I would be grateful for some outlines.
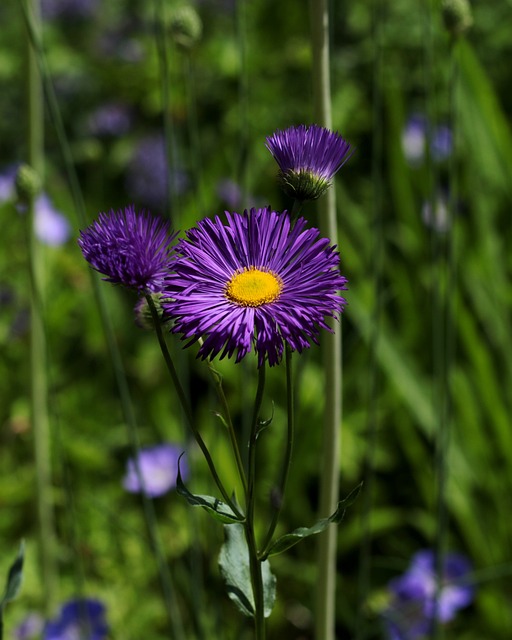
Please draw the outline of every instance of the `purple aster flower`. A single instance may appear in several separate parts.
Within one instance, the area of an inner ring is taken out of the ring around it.
[[[321,196],[330,185],[335,174],[348,159],[347,155],[350,149],[350,144],[339,134],[316,125],[301,125],[277,132],[266,138],[266,145],[278,164],[280,169],[279,177],[283,190],[290,196],[300,201],[313,200]]]
[[[389,587],[392,594],[392,602],[383,615],[390,640],[414,640],[425,637],[431,630],[434,616],[442,623],[448,622],[454,618],[458,610],[469,605],[474,598],[474,587],[468,580],[471,569],[471,565],[467,558],[458,554],[448,554],[443,558],[441,583],[437,594],[434,551],[424,550],[414,555],[407,571],[401,576],[391,581]]]
[[[175,487],[178,470],[178,460],[182,451],[181,447],[168,443],[141,449],[138,454],[137,460],[142,478],[143,488],[141,484],[134,459],[130,458],[127,463],[127,471],[122,484],[126,490],[133,493],[145,492],[148,497],[157,497],[163,495]],[[187,477],[188,469],[186,463],[183,459],[180,463],[180,470],[183,478]]]
[[[44,619],[39,613],[33,612],[28,614],[24,620],[14,629],[13,633],[15,640],[31,640],[35,638],[40,638],[42,632],[45,624]]]
[[[44,631],[43,640],[73,640],[80,638],[86,640],[103,640],[107,637],[108,631],[108,626],[105,619],[105,607],[102,602],[96,599],[86,598],[88,599],[76,599],[68,601],[61,609],[59,616],[54,620],[47,623]]]
[[[60,212],[54,208],[49,198],[46,194],[42,194],[35,200],[34,223],[35,234],[42,243],[51,246],[59,246],[65,243],[69,239],[71,231],[71,226],[67,218]]]
[[[300,217],[293,228],[287,212],[280,214],[270,209],[253,209],[242,214],[226,212],[227,225],[218,218],[201,220],[177,246],[177,253],[183,257],[177,261],[175,275],[170,278],[162,305],[174,322],[173,331],[180,333],[191,344],[200,338],[204,340],[198,354],[201,358],[231,356],[237,350],[236,363],[250,351],[253,344],[258,355],[258,367],[268,358],[270,367],[280,361],[285,341],[298,352],[310,346],[310,341],[317,343],[319,328],[330,329],[325,320],[327,316],[336,317],[343,309],[345,302],[338,291],[346,288],[346,280],[338,271],[339,255],[326,238],[320,238],[318,229],[306,229],[306,220]]]
[[[138,290],[141,293],[157,293],[162,289],[164,281],[171,269],[174,261],[171,244],[177,234],[171,234],[169,223],[161,218],[154,217],[144,211],[137,213],[132,205],[122,210],[103,213],[85,231],[81,231],[78,243],[85,258],[94,269],[106,276],[104,280]]]

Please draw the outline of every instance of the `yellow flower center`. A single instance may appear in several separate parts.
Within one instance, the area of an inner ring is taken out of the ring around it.
[[[252,266],[239,271],[234,274],[226,285],[225,294],[229,300],[241,306],[252,307],[256,307],[273,302],[278,298],[282,290],[283,285],[281,280],[278,275],[270,271],[265,271]]]

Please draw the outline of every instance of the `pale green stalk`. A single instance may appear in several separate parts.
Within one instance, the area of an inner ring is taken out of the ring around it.
[[[51,477],[51,452],[48,413],[48,403],[46,345],[46,339],[43,313],[44,301],[44,262],[43,249],[34,233],[35,193],[29,196],[28,224],[29,228],[29,254],[31,278],[31,344],[30,349],[31,371],[31,409],[34,438],[37,491],[37,505],[39,525],[40,554],[45,608],[48,613],[54,600],[57,576],[56,567],[56,547]],[[28,164],[42,182],[44,167],[44,110],[42,82],[37,60],[37,54],[32,45],[31,38],[27,35],[28,63]],[[26,10],[32,17],[34,28],[39,35],[41,29],[40,9],[38,0],[28,0]]]
[[[270,525],[263,543],[260,557],[261,561],[266,559],[279,518],[283,503],[289,472],[293,450],[294,436],[294,396],[293,383],[292,360],[292,352],[290,347],[287,343],[285,348],[286,358],[286,375],[287,397],[287,435],[285,451],[283,462],[281,466],[281,473],[273,507],[273,513]]]
[[[255,399],[249,445],[248,476],[248,483],[246,497],[246,519],[244,523],[245,534],[248,547],[251,579],[255,609],[254,613],[255,633],[255,640],[265,640],[264,593],[262,575],[262,563],[258,555],[255,533],[255,494],[256,472],[256,449],[259,425],[259,414],[263,397],[265,382],[265,362],[258,370],[258,386]]]
[[[326,390],[320,489],[320,517],[327,517],[336,509],[339,493],[339,477],[342,410],[342,346],[340,325],[333,334],[324,334],[322,339]],[[316,123],[327,128],[332,128],[329,51],[329,16],[327,0],[310,0],[312,37],[314,112]],[[337,526],[332,525],[319,535],[315,617],[315,637],[319,640],[335,640],[336,565],[337,547]],[[319,226],[323,235],[329,237],[333,244],[337,244],[337,223],[335,190],[331,187],[319,201]]]
[[[38,72],[45,90],[49,111],[59,142],[77,216],[82,228],[87,225],[84,201],[76,173],[70,148],[43,51],[40,31],[29,7],[20,0],[20,5],[25,20],[28,38],[33,52],[33,63]],[[90,273],[94,296],[100,315],[117,383],[129,439],[135,459],[140,448],[137,429],[137,425],[126,377],[106,305],[97,275],[91,269]],[[153,502],[142,492],[145,520],[152,549],[155,555],[166,607],[174,637],[182,640],[184,636],[180,613],[174,597],[172,581],[161,547]],[[45,584],[46,594],[50,592],[51,584]],[[136,463],[136,471],[140,478],[140,472]]]

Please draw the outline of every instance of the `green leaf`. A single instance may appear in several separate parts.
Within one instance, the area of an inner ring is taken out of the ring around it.
[[[11,566],[8,573],[5,591],[1,601],[0,602],[0,609],[2,609],[6,603],[13,600],[17,595],[21,586],[24,555],[24,543],[22,540],[17,557]]]
[[[232,526],[224,526],[226,539],[221,549],[219,560],[219,567],[226,584],[228,595],[244,615],[252,617],[254,613],[254,602],[250,572],[249,553],[242,525],[236,524]],[[276,579],[270,569],[270,563],[265,559],[262,563],[262,572],[264,596],[264,614],[266,618],[270,615],[275,601],[276,587]]]
[[[177,486],[176,484],[177,493],[186,499],[190,505],[202,507],[213,517],[217,520],[225,524],[230,524],[243,522],[243,518],[239,517],[231,508],[231,507],[217,498],[206,495],[194,495],[184,485],[181,475],[178,461],[178,465]]]
[[[329,525],[340,523],[344,516],[346,510],[356,499],[362,487],[362,483],[360,483],[346,498],[338,503],[336,511],[331,516],[320,520],[310,528],[302,527],[295,530],[291,533],[283,535],[272,543],[263,557],[267,557],[281,553],[298,543],[301,539],[323,532]]]

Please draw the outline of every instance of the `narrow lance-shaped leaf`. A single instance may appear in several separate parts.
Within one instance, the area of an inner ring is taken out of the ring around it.
[[[226,584],[227,591],[230,598],[244,615],[252,617],[255,609],[250,571],[249,553],[242,525],[236,524],[231,526],[225,526],[225,542],[222,547],[219,558],[219,567]],[[276,592],[276,578],[271,572],[268,560],[262,562],[262,573],[264,597],[264,613],[265,617],[269,616],[274,605]]]
[[[212,496],[204,495],[196,495],[191,493],[186,487],[183,482],[180,471],[178,462],[178,470],[176,488],[178,494],[185,498],[190,505],[202,507],[213,517],[217,520],[225,524],[230,524],[243,522],[243,519],[234,512],[229,505]]]
[[[7,578],[5,591],[1,601],[0,602],[0,609],[2,609],[6,603],[13,600],[17,595],[21,586],[23,568],[24,554],[24,542],[22,540],[17,557],[10,567]]]
[[[323,532],[330,524],[338,524],[343,519],[346,508],[352,504],[359,494],[362,484],[361,482],[344,500],[339,502],[336,511],[330,516],[320,520],[310,528],[303,527],[299,528],[288,534],[282,536],[273,542],[263,556],[264,558],[281,553],[298,543],[301,539]]]

